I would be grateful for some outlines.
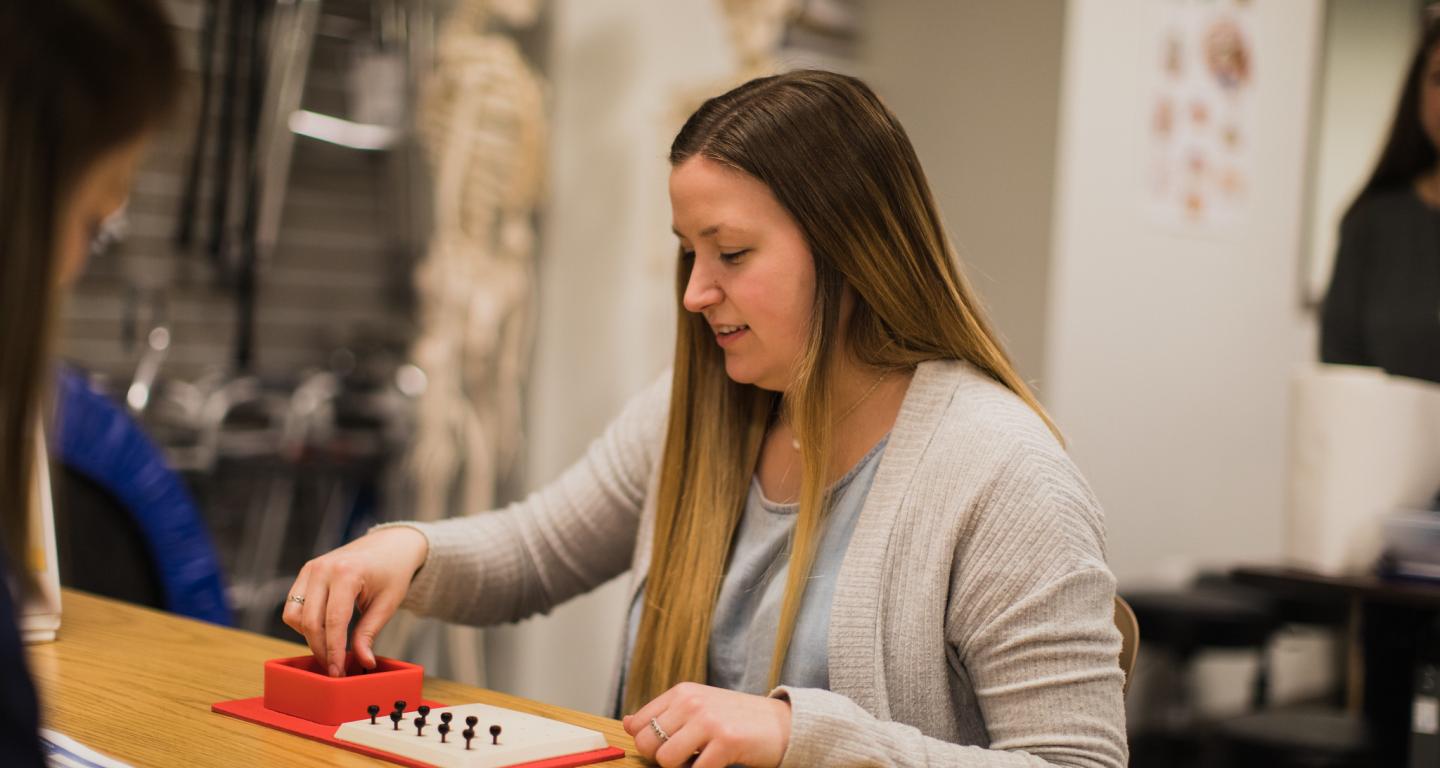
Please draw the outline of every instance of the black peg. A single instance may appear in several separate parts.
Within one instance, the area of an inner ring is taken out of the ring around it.
[[[424,705],[420,705],[417,709],[418,714],[423,718],[428,717],[431,710],[430,706]]]
[[[371,724],[376,724],[376,720],[377,716],[380,711],[380,706],[372,704],[368,706],[367,711],[371,720]]]
[[[502,731],[501,725],[496,724],[489,726],[489,732],[492,737],[492,745],[498,745],[498,739]]]
[[[478,717],[473,715],[466,717],[466,725],[472,729],[478,724]]]
[[[448,722],[442,722],[437,729],[440,734],[442,743],[446,743],[446,737],[451,728]]]
[[[405,710],[407,703],[403,700],[398,700],[394,702],[394,707],[395,711],[403,712]]]
[[[453,713],[449,712],[444,712],[440,714],[440,718],[443,723],[448,725],[453,718]]]
[[[403,713],[398,709],[391,712],[390,716],[389,716],[393,724],[393,730],[398,730],[398,724],[403,717]]]
[[[414,719],[414,724],[417,730],[417,736],[423,736],[423,729],[426,724],[426,719],[422,716]]]
[[[471,749],[471,741],[475,735],[473,728],[467,728],[461,734],[464,738],[466,742],[466,748],[467,750]]]

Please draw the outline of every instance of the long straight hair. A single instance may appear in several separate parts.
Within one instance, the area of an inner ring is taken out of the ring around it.
[[[1422,34],[1402,85],[1400,96],[1387,138],[1377,164],[1368,180],[1347,211],[1347,216],[1365,199],[1386,191],[1408,188],[1422,173],[1435,169],[1440,159],[1437,148],[1425,132],[1421,123],[1420,110],[1422,83],[1429,57],[1440,43],[1440,17],[1430,19]]]
[[[763,181],[802,230],[814,259],[817,283],[808,335],[794,380],[783,395],[783,411],[801,439],[802,482],[786,585],[770,674],[770,684],[778,684],[827,506],[826,473],[833,451],[830,409],[834,371],[843,354],[881,370],[908,370],[927,359],[967,360],[1017,394],[1059,435],[1043,408],[1016,373],[961,272],[915,152],[896,118],[861,80],[829,72],[806,70],[753,80],[703,104],[678,133],[669,156],[673,167],[700,156]],[[724,358],[702,316],[679,310],[671,405],[658,492],[652,556],[639,629],[626,683],[625,705],[630,712],[676,683],[706,680],[709,639],[716,597],[766,429],[777,405],[776,394],[733,382],[725,373]],[[854,293],[854,307],[846,328],[849,350],[840,349],[841,298],[848,286]],[[693,265],[681,252],[676,284],[677,304],[681,302]]]
[[[25,581],[36,454],[36,429],[43,413],[53,328],[58,303],[57,276],[62,218],[79,182],[99,158],[141,136],[169,112],[180,88],[176,53],[166,18],[153,0],[8,0],[0,4],[0,525],[11,568]]]

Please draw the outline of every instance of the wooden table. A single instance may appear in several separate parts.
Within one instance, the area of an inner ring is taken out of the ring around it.
[[[213,702],[262,695],[262,664],[267,659],[307,654],[305,646],[246,632],[219,627],[66,589],[59,641],[29,647],[28,657],[41,697],[43,725],[62,732],[103,753],[134,765],[239,766],[379,766],[392,765],[297,736],[210,712]],[[603,732],[610,744],[626,751],[626,759],[599,764],[605,768],[631,768],[648,765],[638,757],[633,742],[617,721],[456,683],[426,678],[425,698],[450,703],[485,703],[549,717]]]

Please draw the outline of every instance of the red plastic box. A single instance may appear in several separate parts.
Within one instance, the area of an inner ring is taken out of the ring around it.
[[[407,702],[407,712],[420,704],[423,684],[423,670],[421,666],[378,656],[376,669],[365,672],[352,654],[347,654],[344,677],[330,678],[312,655],[270,660],[264,664],[264,706],[268,709],[319,723],[333,725],[368,717],[367,707],[378,704],[384,717],[392,710],[394,702],[401,699]]]

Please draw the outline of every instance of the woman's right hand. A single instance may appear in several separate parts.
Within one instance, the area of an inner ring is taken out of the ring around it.
[[[282,615],[285,623],[303,635],[316,659],[332,678],[343,676],[346,651],[346,633],[353,610],[358,607],[361,613],[354,632],[352,647],[361,665],[368,670],[376,666],[373,645],[374,637],[399,607],[417,570],[423,565],[428,554],[428,539],[416,529],[402,526],[375,531],[307,563],[300,571],[287,596]]]

